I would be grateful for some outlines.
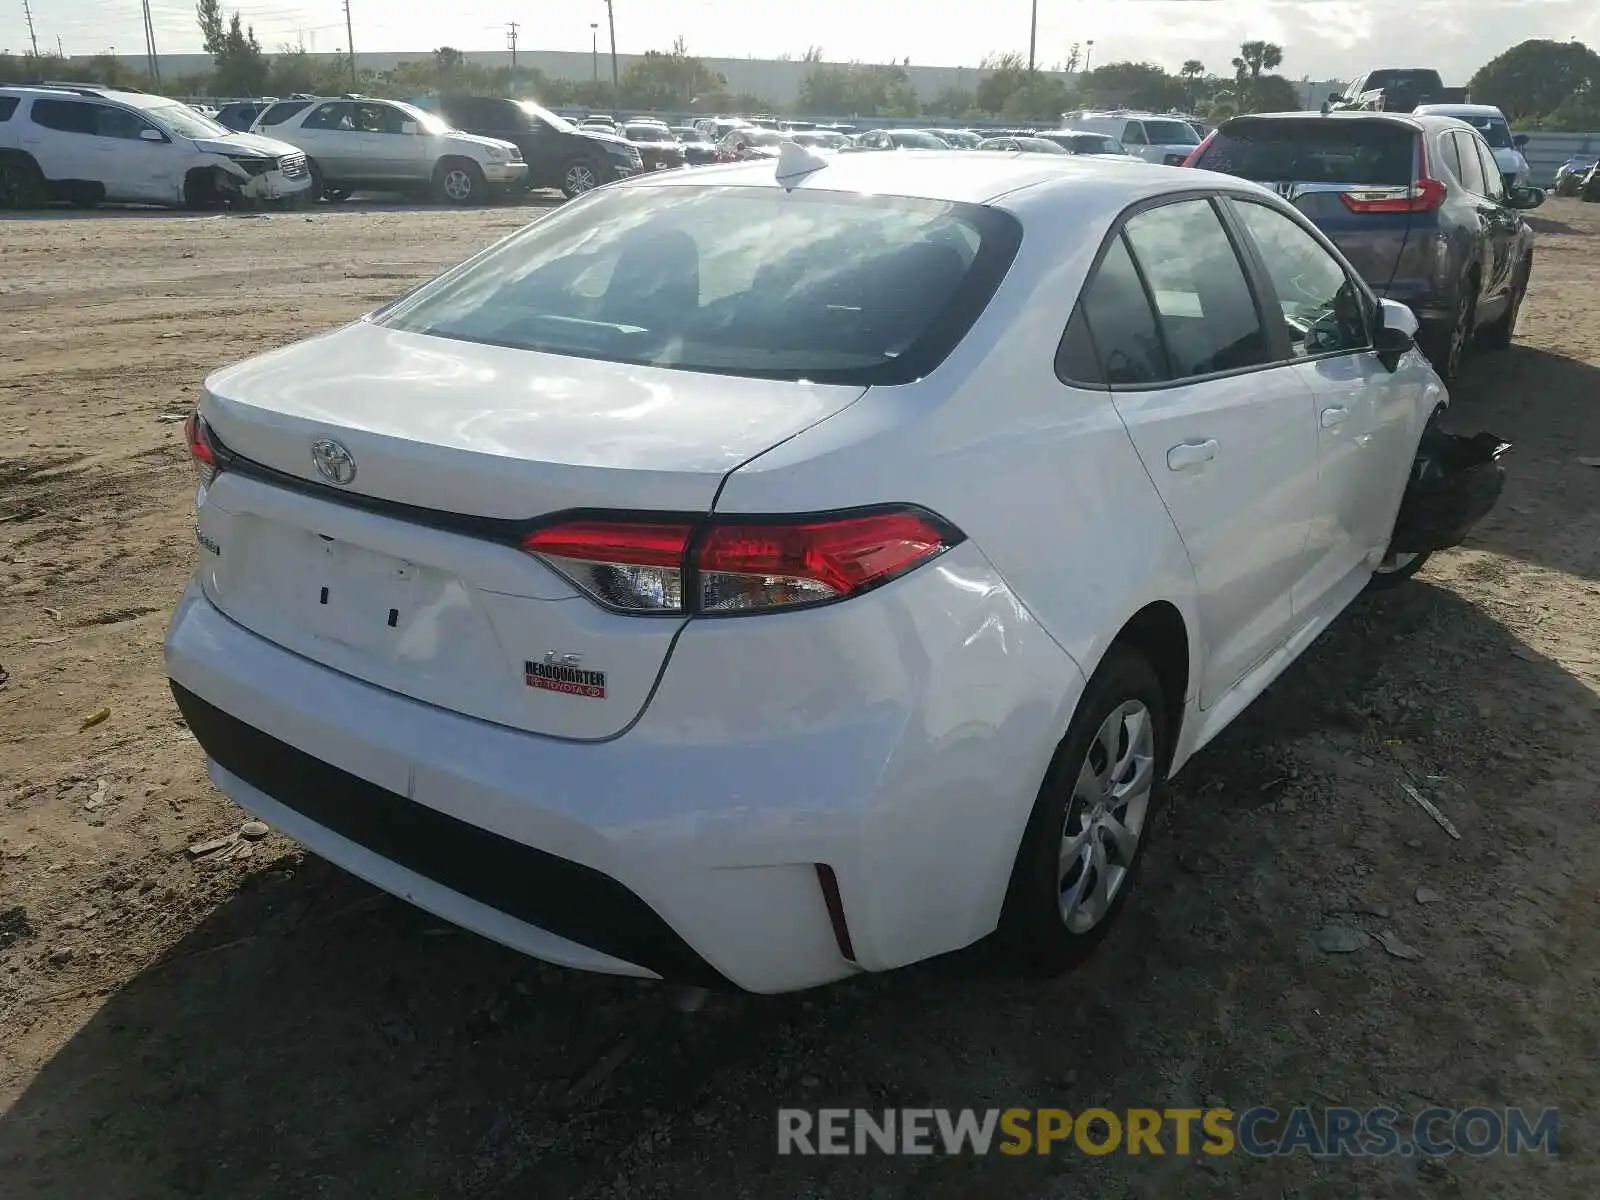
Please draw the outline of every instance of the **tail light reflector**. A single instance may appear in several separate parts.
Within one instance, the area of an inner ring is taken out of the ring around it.
[[[188,449],[195,466],[198,485],[202,488],[209,487],[215,478],[220,466],[216,452],[211,439],[209,427],[194,408],[184,422],[184,434]]]
[[[1187,168],[1196,167],[1201,157],[1217,135],[1218,130],[1212,130],[1189,154],[1183,161],[1181,165]]]
[[[1340,193],[1341,200],[1351,213],[1408,213],[1433,211],[1441,205],[1448,191],[1444,182],[1424,176],[1408,187],[1375,189]]]
[[[797,520],[757,518],[710,519],[702,523],[596,518],[566,522],[535,531],[522,540],[521,549],[540,558],[596,602],[616,611],[633,614],[668,613],[734,614],[794,608],[846,598],[881,585],[931,559],[961,540],[960,533],[930,514],[909,508],[838,514]]]
[[[1434,211],[1442,204],[1448,192],[1445,182],[1432,177],[1425,137],[1418,137],[1416,141],[1415,160],[1415,180],[1410,187],[1383,188],[1341,193],[1341,199],[1349,211],[1356,213],[1409,213]]]
[[[684,611],[683,581],[686,552],[693,526],[686,523],[662,523],[592,520],[572,522],[536,531],[522,540],[522,548],[542,559],[581,590],[607,607],[630,613],[671,613]]]
[[[909,510],[791,523],[713,524],[696,549],[699,610],[707,613],[777,609],[838,599],[877,586],[947,548],[946,534],[925,517]]]

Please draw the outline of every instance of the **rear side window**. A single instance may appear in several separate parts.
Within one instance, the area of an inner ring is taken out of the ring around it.
[[[1142,125],[1138,121],[1127,122],[1120,139],[1127,145],[1147,145],[1147,139]]]
[[[1462,162],[1457,142],[1453,133],[1446,133],[1438,138],[1435,144],[1437,154],[1441,157],[1451,176],[1459,180],[1462,176]]]
[[[258,122],[262,127],[278,125],[308,107],[311,102],[307,101],[284,101],[270,105],[261,115]]]
[[[1175,379],[1251,367],[1268,361],[1267,341],[1255,302],[1235,250],[1210,201],[1192,200],[1165,205],[1136,214],[1126,223],[1126,235],[1153,300]]]
[[[1482,196],[1487,195],[1487,185],[1482,167],[1477,155],[1472,135],[1462,132],[1455,132],[1449,135],[1454,142],[1461,167],[1459,178],[1464,188],[1470,193]]]
[[[1158,383],[1171,377],[1168,363],[1149,298],[1121,234],[1110,245],[1093,278],[1089,282],[1058,353],[1057,372],[1063,380],[1094,385],[1140,385]],[[1093,362],[1086,355],[1098,356]]]
[[[1414,161],[1414,131],[1404,125],[1378,120],[1365,121],[1315,118],[1308,120],[1259,120],[1231,121],[1222,126],[1196,162],[1195,166],[1260,182],[1335,183],[1373,187],[1403,187],[1412,184]]]
[[[0,96],[0,123],[9,120],[19,105],[19,98],[13,97]]]
[[[1476,152],[1485,182],[1484,194],[1498,203],[1505,201],[1505,191],[1504,182],[1499,166],[1495,161],[1491,150],[1481,139],[1467,135],[1467,141],[1471,143]]]
[[[529,227],[462,271],[420,290],[381,318],[380,324],[419,333],[594,359],[744,376],[870,385],[911,382],[939,365],[978,318],[1015,256],[1022,232],[1014,217],[995,208],[949,202],[756,187],[608,188]]]
[[[35,99],[31,109],[31,117],[34,124],[57,131],[85,134],[92,132],[91,105],[74,101],[46,99]]]
[[[354,126],[350,118],[351,105],[347,103],[329,103],[321,106],[308,115],[302,123],[302,128],[308,129],[353,130]]]

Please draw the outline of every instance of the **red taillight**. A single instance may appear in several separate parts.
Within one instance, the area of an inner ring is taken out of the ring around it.
[[[536,531],[522,540],[522,549],[538,556],[593,598],[611,608],[633,613],[680,613],[684,611],[683,588],[684,562],[692,529],[690,524],[593,520],[565,523]]]
[[[1447,193],[1446,185],[1440,180],[1424,177],[1408,187],[1372,189],[1340,193],[1340,199],[1351,213],[1411,213],[1432,211],[1441,205]]]
[[[714,524],[695,550],[701,612],[731,612],[781,608],[842,598],[877,585],[947,548],[946,534],[928,519],[912,511],[897,511],[793,523]]]
[[[196,409],[191,411],[184,424],[184,434],[189,452],[194,462],[198,481],[201,487],[208,487],[214,480],[219,468],[218,459],[210,438],[209,428]]]
[[[699,527],[686,523],[593,518],[554,525],[528,535],[521,544],[599,603],[621,612],[727,614],[785,609],[841,599],[876,587],[950,548],[961,536],[929,515],[908,508],[789,521],[781,519],[710,519]]]
[[[1212,130],[1201,142],[1184,160],[1181,165],[1185,167],[1196,167],[1200,157],[1217,135],[1218,130]]]

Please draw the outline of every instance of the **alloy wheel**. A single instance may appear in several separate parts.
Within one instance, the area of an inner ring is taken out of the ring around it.
[[[474,191],[474,184],[472,178],[464,169],[452,168],[445,175],[442,186],[447,197],[454,202],[461,203],[471,199]]]
[[[1475,299],[1470,278],[1463,286],[1464,293],[1458,303],[1447,352],[1445,373],[1447,381],[1454,381],[1458,374],[1472,330],[1472,317],[1475,310]]]
[[[1074,782],[1061,837],[1058,871],[1059,913],[1064,924],[1075,934],[1085,934],[1103,922],[1128,878],[1144,833],[1155,779],[1155,734],[1151,713],[1141,701],[1131,699],[1116,707],[1099,727]]]
[[[565,174],[566,191],[573,196],[580,195],[594,189],[599,184],[592,168],[584,164],[574,164],[569,166]]]

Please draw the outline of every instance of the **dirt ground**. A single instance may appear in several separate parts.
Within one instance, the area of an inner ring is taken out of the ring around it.
[[[192,558],[192,478],[176,423],[211,368],[351,318],[529,219],[523,208],[464,213],[393,208],[256,216],[68,214],[0,221],[0,662],[10,678],[0,688],[0,1194],[10,1197],[721,1197],[902,1198],[1013,1197],[1597,1197],[1600,1188],[1600,471],[1577,460],[1600,455],[1600,207],[1553,200],[1535,215],[1540,236],[1533,286],[1514,348],[1474,360],[1452,406],[1456,428],[1493,430],[1515,443],[1504,501],[1464,549],[1436,558],[1412,585],[1361,601],[1179,780],[1122,927],[1094,961],[1048,985],[1014,981],[973,954],[782,999],[718,996],[686,1015],[666,988],[551,969],[439,923],[308,856],[275,832],[242,850],[191,859],[189,845],[239,830],[244,815],[212,789],[161,676],[160,639]],[[1042,1159],[791,1159],[775,1154],[776,1106],[1174,1106],[1182,1103],[1561,1107],[1560,1159],[1089,1158],[1071,1149]],[[1396,937],[1422,955],[1399,959],[1373,939],[1353,954],[1324,953],[1314,936],[1329,925]],[[1455,841],[1407,796],[1405,782],[1431,797],[1461,832]]]

